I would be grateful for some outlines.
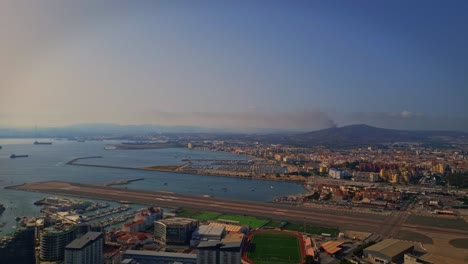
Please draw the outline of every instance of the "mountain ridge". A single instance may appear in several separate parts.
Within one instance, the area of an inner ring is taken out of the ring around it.
[[[364,124],[356,124],[340,127],[333,127],[325,129],[303,133],[289,136],[288,138],[293,144],[306,145],[367,145],[397,142],[420,142],[424,143],[433,142],[448,142],[453,139],[468,137],[468,133],[464,132],[452,131],[414,130],[404,130],[390,129],[375,127]]]

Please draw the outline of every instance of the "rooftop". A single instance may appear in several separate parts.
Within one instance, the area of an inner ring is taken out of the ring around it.
[[[380,242],[365,249],[367,251],[376,251],[381,253],[382,254],[392,257],[414,246],[411,242],[404,241],[395,239],[387,239]]]
[[[133,226],[137,226],[145,222],[144,220],[136,220],[138,221],[134,221],[129,223],[125,223],[124,226],[128,227]]]
[[[197,260],[197,254],[188,253],[184,253],[164,252],[155,251],[135,250],[128,250],[123,254],[126,255],[141,255],[158,257],[169,257],[184,258]]]
[[[209,223],[209,226],[224,226],[226,230],[226,231],[231,232],[240,232],[242,230],[242,226],[237,225],[233,225],[221,223],[216,222],[213,222]]]
[[[222,236],[225,230],[224,226],[214,226],[206,225],[202,225],[197,228],[197,230],[192,234],[195,236]]]
[[[172,224],[189,224],[193,222],[196,222],[197,220],[189,218],[175,217],[172,218],[168,218],[156,221],[167,225]]]
[[[345,242],[337,241],[329,241],[324,243],[320,246],[329,254],[332,255],[336,253],[342,249],[338,246],[340,246]]]
[[[198,248],[205,248],[218,247],[222,249],[233,248],[239,248],[242,246],[244,235],[242,234],[228,234],[226,238],[221,240],[222,241],[202,241],[198,246]]]
[[[97,240],[103,237],[103,233],[99,232],[89,232],[87,233],[81,237],[72,241],[71,243],[67,245],[65,249],[81,249],[91,244]]]

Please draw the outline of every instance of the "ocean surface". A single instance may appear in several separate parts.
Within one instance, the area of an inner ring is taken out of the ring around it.
[[[182,159],[249,159],[249,157],[227,153],[193,150],[183,148],[144,150],[104,150],[105,145],[121,142],[103,141],[95,141],[79,142],[64,140],[40,140],[44,141],[52,141],[53,145],[33,145],[34,139],[0,139],[0,196],[0,201],[6,208],[0,219],[0,235],[11,232],[16,223],[15,217],[40,215],[40,208],[32,204],[36,201],[50,195],[38,193],[4,189],[4,187],[28,182],[47,181],[53,180],[95,184],[102,184],[124,179],[144,178],[144,180],[135,182],[121,187],[145,190],[160,190],[193,195],[203,195],[208,194],[217,197],[268,202],[279,196],[305,192],[300,184],[292,183],[212,176],[146,171],[135,171],[68,165],[64,165],[73,158],[89,156],[100,156],[104,158],[82,160],[81,163],[138,167],[154,165],[176,165],[184,163]],[[22,155],[27,154],[28,158],[9,159],[10,154]]]

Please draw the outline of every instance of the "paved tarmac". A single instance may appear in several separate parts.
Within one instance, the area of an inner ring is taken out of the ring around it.
[[[396,235],[400,229],[410,228],[428,232],[441,232],[461,236],[468,236],[468,231],[422,226],[406,225],[405,222],[408,212],[404,211],[394,211],[390,216],[383,220],[375,219],[364,214],[360,215],[347,215],[344,211],[343,215],[328,214],[322,210],[318,212],[311,208],[279,204],[222,199],[213,197],[184,195],[170,192],[136,190],[84,184],[51,181],[47,182],[29,183],[8,188],[20,190],[82,197],[98,199],[166,207],[178,207],[226,213],[244,214],[248,215],[302,223],[316,224],[321,226],[338,227],[359,231],[374,232],[381,238],[392,237]]]

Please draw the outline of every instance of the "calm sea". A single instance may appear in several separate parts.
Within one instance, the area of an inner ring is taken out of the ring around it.
[[[301,184],[234,178],[173,173],[142,171],[134,171],[66,165],[64,164],[75,157],[94,156],[104,156],[100,159],[83,160],[82,163],[139,167],[153,165],[175,165],[183,163],[182,159],[248,159],[248,157],[219,152],[214,152],[184,149],[132,150],[104,150],[105,145],[119,142],[106,141],[102,142],[90,141],[81,143],[73,141],[61,140],[53,140],[53,145],[33,145],[34,139],[0,139],[0,192],[0,203],[4,204],[6,208],[5,212],[0,216],[0,224],[5,226],[0,228],[0,234],[9,233],[16,222],[15,217],[20,216],[34,216],[40,214],[39,208],[32,203],[48,195],[43,194],[4,189],[5,186],[15,185],[30,182],[57,180],[82,183],[96,183],[101,184],[123,179],[146,178],[142,181],[134,182],[125,186],[133,189],[170,191],[178,193],[197,195],[207,194],[225,198],[260,201],[268,202],[278,196],[296,193],[300,193],[304,191]],[[10,154],[29,154],[28,158],[9,159]]]

